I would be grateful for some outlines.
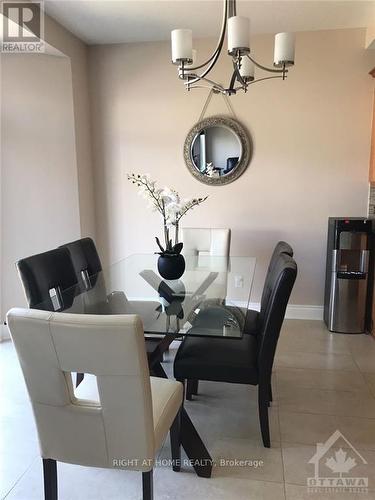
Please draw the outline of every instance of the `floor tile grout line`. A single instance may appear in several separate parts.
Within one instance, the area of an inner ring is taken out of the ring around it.
[[[316,448],[316,443],[312,444],[302,443],[300,443],[296,441],[284,441],[282,446],[289,447],[295,447],[297,448],[302,446],[303,447],[311,447]],[[358,447],[357,445],[356,449],[360,452],[364,454],[367,452],[373,453],[375,459],[375,447],[374,450],[370,449],[365,449],[362,447]],[[351,447],[347,445],[343,444],[344,445],[340,445],[340,448],[347,449],[351,449]]]
[[[25,475],[33,467],[34,463],[36,463],[38,459],[37,455],[31,462],[25,471],[21,474],[13,485],[10,489],[2,499],[3,500],[5,500],[8,496],[14,489],[19,483]]]
[[[304,387],[300,386],[296,386],[298,387],[289,388],[295,390],[300,390],[304,391],[309,390],[313,390],[332,393],[331,392],[347,393],[352,394],[366,395],[367,397],[367,392],[362,394],[360,390],[359,389],[355,390],[349,389],[334,389],[324,388],[313,386],[309,386]],[[369,387],[365,379],[362,374],[364,384],[366,389],[368,389],[369,395],[371,399],[375,397],[374,396]]]
[[[375,394],[372,389],[367,379],[364,375],[364,373],[370,373],[368,372],[363,372],[359,366],[353,354],[354,353],[350,353],[352,354],[353,361],[356,365],[363,379],[366,386],[370,392],[373,396],[375,399]]]
[[[351,351],[335,352],[330,351],[329,349],[325,351],[323,349],[321,350],[309,350],[308,346],[304,351],[302,351],[298,349],[289,349],[285,347],[281,347],[278,351],[279,354],[300,353],[302,352],[306,354],[321,354],[326,355],[327,353],[331,356],[347,356],[351,354]]]
[[[356,366],[356,370],[347,370],[340,368],[335,369],[329,368],[314,368],[310,367],[290,366],[282,366],[277,364],[277,359],[275,362],[274,368],[274,372],[285,370],[296,370],[305,371],[307,370],[317,372],[327,371],[330,372],[338,372],[353,373],[357,373],[357,371],[362,371]],[[375,375],[375,371],[373,372],[364,371],[364,373],[374,373]]]
[[[358,373],[359,369],[357,365],[356,364],[355,369],[353,369],[349,370],[340,368],[334,369],[324,368],[322,367],[318,368],[304,367],[304,368],[297,366],[284,366],[286,365],[281,366],[276,363],[275,366],[275,370],[277,371],[281,369],[290,370],[313,370],[317,372],[327,371],[338,372],[344,372],[349,374],[352,373]],[[368,373],[372,373],[370,372],[365,372]]]
[[[279,390],[278,379],[275,372],[273,372],[274,374],[274,378],[276,386],[277,411],[277,416],[280,445],[281,463],[282,467],[283,483],[284,496],[285,500],[287,500],[286,488],[285,475],[284,459],[283,452],[282,439],[281,432],[280,413],[279,408],[280,410],[278,396],[279,398]]]
[[[369,388],[367,391],[367,385],[364,389],[356,391],[354,390],[329,389],[313,387],[305,387],[297,386],[299,387],[294,387],[293,390],[297,391],[301,390],[302,391],[313,391],[311,390],[332,393],[337,393],[344,394],[348,395],[353,394],[357,395],[363,399],[371,399],[369,400],[375,399],[375,397]]]
[[[305,411],[292,411],[284,410],[280,407],[280,412],[286,414],[312,415],[321,416],[340,418],[353,418],[361,420],[365,420],[371,422],[375,422],[375,417],[364,417],[349,415],[330,414],[326,413],[317,413]]]

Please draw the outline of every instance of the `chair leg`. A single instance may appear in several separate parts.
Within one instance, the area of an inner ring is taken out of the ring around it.
[[[269,429],[268,406],[268,394],[266,394],[264,390],[262,390],[259,386],[258,391],[258,402],[259,416],[262,438],[264,447],[270,448],[270,436]]]
[[[196,386],[195,384],[195,380],[189,380],[189,378],[186,382],[186,400],[192,401],[190,400],[194,399],[192,397],[192,395],[196,393],[194,391]]]
[[[76,376],[76,387],[78,387],[81,382],[82,382],[84,378],[84,374],[82,373],[77,373]]]
[[[145,472],[142,473],[142,482],[143,496],[143,500],[153,500],[153,470]]]
[[[172,453],[172,467],[174,472],[180,472],[181,466],[181,411],[179,411],[176,416],[174,421],[170,429],[171,455]]]
[[[58,500],[57,475],[57,465],[55,460],[51,459],[43,459],[43,466],[44,488],[44,496],[45,500]]]
[[[268,406],[271,406],[271,402],[273,401],[272,389],[272,385],[270,381],[269,388],[268,404]]]
[[[176,379],[177,381],[182,383],[183,387],[183,399],[181,409],[184,405],[184,402],[186,394],[186,383],[185,379],[178,379],[180,378]]]
[[[193,380],[192,383],[193,386],[192,390],[192,394],[194,395],[198,395],[199,380]]]

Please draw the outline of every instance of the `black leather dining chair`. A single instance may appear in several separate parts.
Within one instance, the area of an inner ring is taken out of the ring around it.
[[[86,237],[63,245],[58,248],[66,248],[69,251],[79,286],[81,291],[86,291],[95,285],[98,275],[102,270],[102,266],[99,255],[97,251],[96,246],[92,238]]]
[[[268,416],[268,407],[272,398],[270,389],[271,385],[271,377],[274,357],[279,336],[289,298],[297,275],[297,266],[293,258],[286,254],[281,253],[276,260],[268,278],[269,291],[267,308],[260,317],[261,322],[257,335],[246,334],[240,339],[185,337],[176,355],[174,363],[174,375],[176,379],[182,381],[195,379],[222,382],[254,385],[258,386],[258,403],[260,424],[263,443],[265,447],[270,447],[270,438]]]
[[[26,297],[28,304],[31,309],[37,309],[62,312],[71,307],[76,296],[79,286],[75,271],[69,251],[65,248],[58,248],[19,260],[16,264]],[[84,375],[81,373],[77,373],[77,386],[82,380]]]
[[[93,305],[87,304],[88,308],[92,307],[92,313],[98,313],[98,298],[100,298],[101,307],[99,312],[109,314],[119,314],[134,313],[129,308],[129,303],[123,291],[107,293],[106,287],[102,273],[102,264],[95,244],[92,238],[86,237],[65,244],[60,247],[66,249],[70,254],[78,283],[80,292],[82,293],[94,288],[97,293]],[[163,357],[163,350],[160,337],[146,337],[146,347],[150,368],[156,363],[161,361]]]
[[[55,249],[38,254],[19,260],[16,264],[29,307],[53,311],[63,311],[71,307],[77,292],[78,283],[69,252],[65,249]]]
[[[80,240],[58,248],[22,259],[16,263],[28,304],[30,308],[62,312],[68,309],[73,305],[75,297],[85,291],[88,283],[83,280],[80,270],[87,270],[90,286],[95,286],[101,267],[100,260],[93,241],[89,238],[85,238],[81,247]],[[146,347],[150,368],[156,363],[162,360],[163,354],[160,344],[160,339],[146,339]],[[78,386],[85,376],[81,373],[77,373],[76,385]],[[105,288],[99,292],[103,297],[103,302],[106,302]],[[103,307],[100,312],[107,313]],[[95,307],[92,312],[96,312]]]
[[[293,257],[294,253],[293,249],[286,241],[279,241],[276,245],[273,251],[268,267],[264,284],[260,305],[260,311],[251,309],[247,309],[244,330],[244,334],[258,335],[262,321],[267,309],[269,300],[272,283],[271,282],[272,272],[280,255],[285,254]],[[198,395],[198,388],[199,380],[197,379],[186,381],[186,399],[191,400],[193,395]],[[272,400],[272,387],[270,386],[271,402]],[[199,321],[203,321],[201,317]]]
[[[260,304],[260,311],[249,309],[247,310],[245,326],[245,333],[250,334],[256,334],[259,332],[259,328],[262,323],[262,319],[268,307],[272,284],[272,273],[279,258],[283,254],[293,257],[294,253],[293,249],[286,241],[279,241],[274,248],[268,267],[264,283]]]

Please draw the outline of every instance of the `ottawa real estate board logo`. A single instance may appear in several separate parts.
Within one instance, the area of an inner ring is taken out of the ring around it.
[[[362,474],[366,470],[367,462],[361,454],[354,447],[338,429],[327,440],[325,443],[317,443],[316,452],[311,458],[308,463],[314,465],[314,476],[307,478],[307,485],[309,493],[367,493],[368,489],[368,478]],[[345,498],[344,494],[341,498]]]
[[[41,53],[45,51],[44,36],[44,19],[43,2],[21,2],[3,1],[1,10],[3,27],[2,25],[3,36],[1,43],[1,51],[7,53]]]

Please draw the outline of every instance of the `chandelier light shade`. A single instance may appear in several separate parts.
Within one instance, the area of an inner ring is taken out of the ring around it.
[[[293,33],[279,33],[275,35],[274,60],[272,67],[263,65],[256,61],[250,50],[250,19],[237,15],[236,0],[223,0],[223,14],[220,35],[216,46],[210,57],[205,61],[198,63],[196,50],[193,49],[192,30],[188,29],[176,29],[171,32],[172,52],[172,63],[178,66],[178,75],[188,90],[196,88],[211,88],[215,92],[220,92],[226,95],[234,95],[241,90],[247,92],[249,85],[265,80],[277,78],[286,79],[288,72],[287,68],[294,65],[295,38]],[[212,80],[207,77],[216,64],[221,54],[224,44],[227,34],[228,54],[232,60],[233,70],[227,87]],[[255,68],[263,72],[272,73],[272,77],[261,75],[255,79]]]
[[[234,16],[228,19],[228,54],[233,55],[239,54],[243,55],[250,52],[250,22],[248,18],[239,16]]]
[[[241,60],[241,66],[239,70],[241,76],[244,80],[245,82],[249,82],[254,80],[255,68],[254,63],[247,57],[243,57]]]
[[[275,35],[274,60],[274,66],[280,68],[284,66],[290,66],[294,64],[295,42],[295,38],[293,33],[279,33]]]
[[[192,49],[192,62],[188,63],[186,63],[186,69],[181,74],[181,70],[179,67],[179,77],[182,79],[187,80],[193,75],[194,77],[194,73],[188,69],[190,68],[188,67],[194,66],[197,62],[197,51],[196,49]]]
[[[173,64],[188,63],[192,63],[193,56],[192,53],[192,30],[188,29],[176,29],[171,32],[172,48],[172,60]]]

